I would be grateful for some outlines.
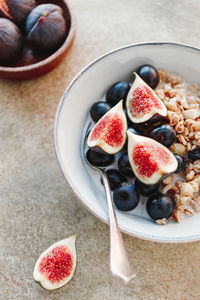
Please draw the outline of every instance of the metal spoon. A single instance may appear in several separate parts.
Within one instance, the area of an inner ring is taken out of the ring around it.
[[[83,156],[84,160],[87,164],[90,167],[96,171],[98,171],[101,176],[103,182],[107,200],[108,211],[109,215],[110,229],[110,269],[113,275],[118,277],[122,279],[127,285],[130,281],[130,280],[136,276],[133,272],[125,247],[121,232],[120,232],[115,212],[109,182],[106,174],[103,169],[92,165],[88,160],[86,156],[86,141],[88,133],[91,123],[90,123],[86,131],[83,141]]]

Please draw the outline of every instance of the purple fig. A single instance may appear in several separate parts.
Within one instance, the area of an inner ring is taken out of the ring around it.
[[[35,0],[0,0],[0,11],[3,16],[11,19],[16,23],[20,25],[25,23],[26,19],[30,13],[36,5],[36,4]]]
[[[63,11],[59,6],[52,4],[42,4],[33,9],[26,21],[26,27],[27,39],[30,44],[36,49],[42,51],[49,51],[53,50],[57,48],[61,45],[65,38],[67,33],[66,22],[63,16]]]
[[[21,33],[19,29],[13,22],[9,20],[4,18],[0,18],[0,61],[2,65],[6,65],[10,64],[19,57],[19,55],[21,52],[23,44],[23,38]]]

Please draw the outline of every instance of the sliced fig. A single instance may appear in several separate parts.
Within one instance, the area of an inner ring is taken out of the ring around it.
[[[166,174],[172,173],[172,172],[176,171],[178,164],[176,159],[172,152],[169,151],[166,147],[154,140],[150,138],[145,137],[136,135],[131,132],[127,131],[128,137],[128,153],[129,161],[135,175],[139,180],[145,184],[150,185],[158,183],[161,178]]]
[[[150,86],[149,86],[135,73],[134,72],[135,78],[135,79],[129,92],[127,96],[126,103],[127,113],[130,120],[134,123],[141,123],[146,121],[150,119],[156,114],[158,114],[162,116],[166,116],[167,114],[167,109],[163,102],[161,101],[155,93]]]
[[[91,130],[87,140],[87,144],[89,148],[98,148],[109,154],[114,154],[120,151],[123,147],[125,143],[126,139],[127,122],[125,114],[123,110],[122,100],[106,113],[96,124]]]
[[[62,240],[54,244],[42,253],[37,261],[33,272],[33,276],[34,280],[38,281],[45,289],[49,290],[53,290],[61,287],[68,283],[72,279],[76,266],[76,250],[75,245],[76,239],[76,235],[72,236]]]

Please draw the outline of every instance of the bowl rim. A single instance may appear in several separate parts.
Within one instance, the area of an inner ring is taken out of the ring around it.
[[[81,76],[91,67],[99,61],[103,59],[111,54],[115,53],[124,49],[136,47],[141,46],[165,46],[170,45],[176,47],[176,46],[184,48],[187,48],[198,51],[200,55],[200,48],[187,44],[182,43],[170,42],[157,42],[151,41],[149,42],[136,43],[123,46],[110,51],[100,56],[93,60],[78,72],[77,74],[71,81],[65,90],[62,96],[58,105],[54,123],[54,148],[56,155],[57,160],[60,168],[71,189],[81,202],[87,209],[91,213],[100,220],[108,225],[109,225],[108,214],[106,219],[95,212],[82,200],[82,197],[79,191],[73,183],[70,178],[70,176],[67,170],[65,170],[62,162],[59,148],[58,143],[58,136],[57,134],[58,130],[59,118],[65,99],[69,92],[72,87]],[[200,239],[200,234],[192,236],[186,237],[176,238],[178,237],[168,239],[162,236],[154,236],[146,233],[144,237],[140,232],[135,231],[133,232],[128,231],[128,229],[120,227],[120,231],[129,235],[130,236],[150,241],[164,243],[185,243],[199,241]]]
[[[75,36],[76,26],[76,20],[75,15],[71,6],[71,4],[69,4],[68,0],[62,0],[68,8],[70,20],[70,26],[68,34],[64,42],[60,48],[58,49],[52,54],[46,58],[38,62],[27,66],[13,67],[0,66],[0,72],[5,72],[5,73],[9,72],[16,73],[27,71],[31,71],[36,70],[41,67],[43,67],[47,65],[58,57],[63,54],[73,40]]]

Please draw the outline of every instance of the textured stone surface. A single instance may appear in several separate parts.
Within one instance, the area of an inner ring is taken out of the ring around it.
[[[199,31],[200,21],[199,16],[200,4],[199,0],[183,1],[111,0],[85,0],[72,0],[77,20],[77,34],[75,42],[69,55],[59,67],[50,73],[36,80],[18,83],[0,80],[0,135],[1,139],[0,146],[0,262],[0,299],[71,299],[75,300],[108,299],[149,299],[172,299],[181,300],[200,299],[200,242],[180,245],[158,244],[125,236],[125,241],[129,250],[129,254],[137,276],[129,286],[124,286],[119,280],[112,277],[109,272],[109,230],[107,226],[99,221],[84,208],[72,192],[62,175],[55,157],[53,139],[54,118],[58,102],[66,86],[80,69],[93,59],[107,51],[127,44],[152,40],[157,40],[182,42],[200,46]],[[32,273],[35,262],[41,252],[53,243],[74,233],[78,233],[78,266],[73,281],[63,288],[53,292],[46,291],[33,281]]]

